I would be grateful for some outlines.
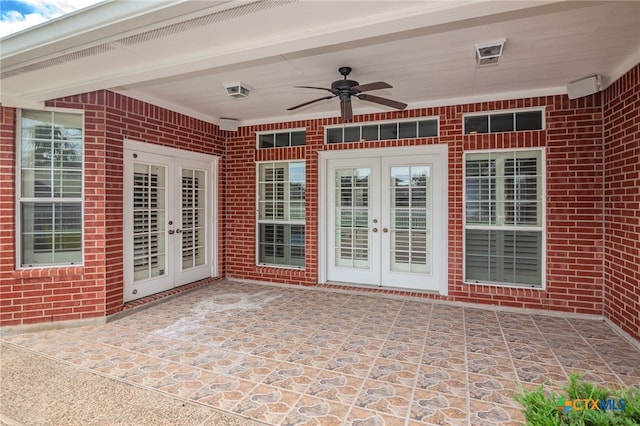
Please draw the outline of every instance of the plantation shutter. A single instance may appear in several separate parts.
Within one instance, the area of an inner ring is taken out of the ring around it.
[[[465,164],[465,280],[473,282],[507,283],[542,287],[543,270],[542,195],[542,168],[540,151],[514,151],[512,152],[487,152],[467,154]]]

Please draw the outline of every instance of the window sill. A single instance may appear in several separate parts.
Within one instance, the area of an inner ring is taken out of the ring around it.
[[[508,289],[518,289],[538,291],[543,291],[545,290],[544,286],[536,286],[528,284],[506,283],[497,282],[481,281],[463,281],[463,285],[472,285],[488,287]]]
[[[50,277],[78,275],[84,274],[84,266],[51,266],[47,267],[40,267],[15,270],[13,273],[13,278],[19,279],[28,278],[39,278]]]
[[[262,263],[255,265],[259,268],[281,269],[285,270],[304,271],[305,267],[301,266],[283,265],[272,264]]]

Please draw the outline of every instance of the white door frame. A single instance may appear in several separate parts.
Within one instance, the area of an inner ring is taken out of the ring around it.
[[[444,169],[440,176],[435,176],[433,191],[438,191],[444,195],[443,210],[439,217],[433,221],[433,228],[439,227],[444,233],[442,240],[446,246],[439,252],[444,255],[437,266],[434,259],[434,268],[441,268],[439,272],[439,279],[440,283],[439,294],[448,295],[448,144],[443,144],[405,147],[379,148],[327,151],[319,152],[318,169],[318,283],[323,284],[327,282],[328,255],[328,220],[328,188],[330,188],[333,177],[329,173],[329,161],[336,159],[357,159],[367,157],[384,157],[430,155],[437,155],[441,160],[440,164]]]
[[[129,139],[125,139],[123,152],[133,151],[159,155],[170,157],[209,163],[210,166],[208,171],[211,175],[207,197],[210,197],[207,201],[209,213],[209,231],[206,236],[210,243],[207,255],[211,260],[211,267],[210,276],[217,277],[219,269],[218,246],[218,186],[218,167],[219,157],[211,155],[182,150],[174,148],[137,141]],[[130,227],[128,223],[129,218],[124,217],[123,240],[123,253],[125,256],[132,251],[132,239],[127,237],[127,230]],[[126,270],[124,271],[125,282],[122,290],[125,291],[132,283],[127,283],[127,278],[130,273]],[[127,187],[123,191],[123,196],[127,195]],[[123,183],[127,180],[127,176],[123,176]],[[125,293],[125,300],[130,300]],[[130,161],[127,158],[123,161]],[[131,282],[132,277],[128,278]]]

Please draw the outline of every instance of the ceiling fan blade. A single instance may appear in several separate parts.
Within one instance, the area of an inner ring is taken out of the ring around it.
[[[397,109],[402,110],[406,108],[407,104],[389,99],[367,94],[360,94],[356,96],[361,100],[377,103]]]
[[[333,90],[328,88],[319,87],[311,86],[292,86],[295,88],[301,88],[312,89],[323,90],[328,91],[333,93]]]
[[[287,109],[289,111],[297,109],[301,107],[309,105],[323,100],[330,99],[334,97],[334,95],[330,95],[328,96],[327,96],[309,101],[295,106]]]
[[[353,113],[352,106],[350,98],[346,98],[346,99],[341,100],[340,104],[341,106],[341,114],[343,121],[350,121],[353,117]]]
[[[373,90],[392,88],[392,86],[386,82],[378,81],[379,82],[374,82],[360,85],[352,87],[351,89],[359,93],[361,92]]]

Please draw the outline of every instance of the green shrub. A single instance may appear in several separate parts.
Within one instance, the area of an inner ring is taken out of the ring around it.
[[[514,398],[524,406],[523,410],[527,423],[532,426],[640,426],[640,387],[632,387],[620,389],[608,388],[582,380],[582,374],[574,373],[569,376],[569,381],[563,389],[564,396],[551,391],[546,391],[544,383],[532,391],[523,390]],[[567,410],[563,410],[566,401],[572,401],[572,406]]]

